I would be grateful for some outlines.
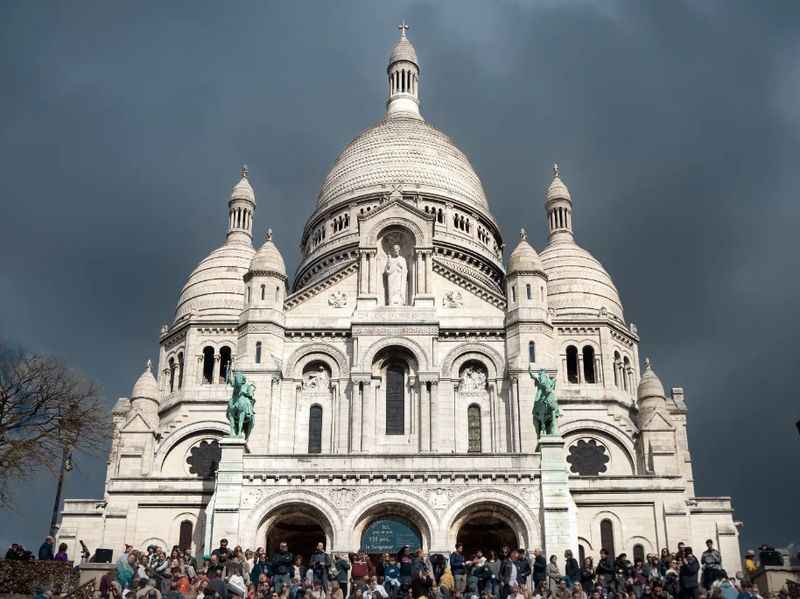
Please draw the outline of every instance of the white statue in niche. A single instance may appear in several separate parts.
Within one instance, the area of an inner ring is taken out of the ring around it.
[[[478,367],[469,366],[462,371],[461,380],[459,386],[459,391],[466,393],[476,393],[485,390],[487,381],[487,375],[485,371]]]
[[[387,283],[387,299],[388,305],[400,306],[406,305],[407,293],[408,267],[405,259],[400,252],[401,249],[399,244],[394,244],[388,257],[385,270]]]
[[[328,373],[323,366],[319,366],[318,370],[309,372],[305,374],[304,389],[311,391],[320,392],[327,391],[330,385]]]

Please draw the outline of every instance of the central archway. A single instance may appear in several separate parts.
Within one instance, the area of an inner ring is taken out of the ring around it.
[[[465,507],[455,519],[452,527],[455,533],[457,543],[463,543],[465,556],[470,557],[480,549],[486,556],[491,551],[495,551],[499,557],[503,547],[507,546],[512,549],[519,548],[524,537],[521,533],[525,530],[521,518],[508,507],[492,502],[481,502]]]
[[[428,550],[430,546],[431,532],[430,527],[425,517],[416,509],[410,505],[399,501],[389,501],[370,506],[355,519],[353,530],[354,532],[353,541],[359,543],[359,548],[371,555],[379,555],[383,553],[395,553],[407,544],[412,551],[419,549]]]
[[[268,556],[277,551],[281,542],[286,542],[289,550],[296,556],[300,555],[306,563],[316,547],[317,543],[322,542],[326,547],[330,547],[332,528],[326,517],[317,509],[307,504],[291,503],[275,509],[267,517],[265,524],[265,545]]]

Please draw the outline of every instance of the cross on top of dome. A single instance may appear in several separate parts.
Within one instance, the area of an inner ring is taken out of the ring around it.
[[[249,173],[248,168],[246,164],[242,164],[240,171],[240,176],[243,178],[247,178]]]
[[[406,23],[404,19],[401,24],[398,27],[401,33],[401,39],[407,38],[406,37],[406,31],[410,28]]]

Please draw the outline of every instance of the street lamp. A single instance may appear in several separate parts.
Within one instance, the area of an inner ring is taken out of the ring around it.
[[[69,472],[73,470],[74,466],[72,459],[72,447],[77,440],[77,433],[74,441],[65,440],[63,437],[63,431],[61,427],[61,423],[63,419],[62,415],[59,415],[59,435],[62,447],[62,456],[57,485],[56,494],[52,510],[49,535],[55,537],[58,530],[58,520],[59,510],[62,499],[65,472]]]

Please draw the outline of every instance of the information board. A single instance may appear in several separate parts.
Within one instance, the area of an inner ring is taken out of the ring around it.
[[[400,550],[404,545],[408,545],[413,552],[421,547],[421,538],[417,528],[407,521],[399,518],[381,518],[371,523],[363,533],[361,548],[364,552],[371,554],[388,552],[394,553]]]

